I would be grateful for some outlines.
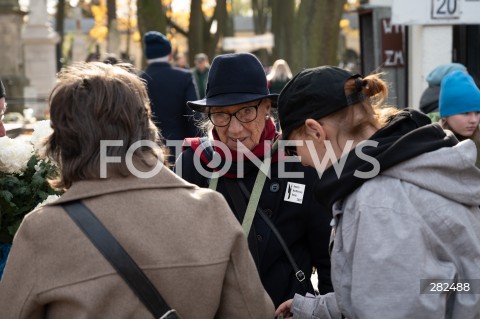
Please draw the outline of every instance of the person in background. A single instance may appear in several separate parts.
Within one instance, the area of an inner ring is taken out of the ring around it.
[[[104,58],[102,62],[108,64],[114,65],[123,62],[115,55],[117,54],[110,53],[108,54],[107,54],[105,58]]]
[[[197,98],[194,81],[191,72],[188,70],[173,67],[170,63],[172,49],[170,41],[166,36],[159,32],[155,31],[149,31],[143,36],[145,55],[148,65],[144,72],[140,73],[140,77],[146,81],[148,92],[151,102],[154,121],[157,126],[160,130],[166,145],[170,147],[169,163],[173,165],[175,158],[175,147],[169,144],[168,140],[177,141],[181,141],[185,138],[199,136],[200,133],[195,124],[195,120],[194,115],[191,109],[187,107],[187,101],[193,100]]]
[[[117,57],[117,55],[110,53],[106,55],[102,62],[108,64],[113,65],[118,64],[122,64],[122,67],[127,70],[134,74],[138,74],[138,70],[132,64],[121,59]]]
[[[428,82],[428,86],[421,95],[419,108],[423,113],[427,114],[431,118],[433,122],[437,122],[439,118],[438,112],[439,108],[439,101],[440,85],[443,77],[451,72],[455,71],[459,71],[468,72],[465,66],[459,63],[448,63],[439,65],[430,72],[425,80]]]
[[[212,139],[187,139],[186,148],[176,162],[175,171],[184,179],[201,187],[214,188],[225,197],[239,222],[243,224],[248,233],[249,246],[263,284],[276,306],[296,293],[315,293],[310,279],[315,266],[318,283],[317,289],[322,293],[331,292],[330,269],[328,246],[331,229],[331,215],[326,212],[324,207],[315,201],[312,193],[317,174],[312,168],[305,167],[293,158],[287,159],[281,146],[276,153],[272,144],[280,138],[269,111],[276,106],[277,94],[270,94],[262,64],[255,56],[249,53],[219,55],[214,58],[209,74],[205,99],[187,102],[197,112],[204,112],[208,117],[205,127]],[[218,156],[225,163],[232,164],[217,178],[209,176],[215,170],[208,166],[210,161]],[[267,178],[252,157],[265,161],[271,157],[270,174]],[[283,248],[277,232],[285,243]],[[258,183],[265,176],[264,184]],[[208,172],[206,177],[201,171]],[[248,212],[254,212],[249,217]]]
[[[480,129],[479,125],[480,121],[480,91],[473,79],[470,75],[460,71],[455,71],[445,76],[441,83],[440,97],[439,101],[440,115],[440,123],[444,129],[451,130],[460,141],[467,139],[473,140],[477,147],[477,155],[476,166],[480,168]]]
[[[150,280],[171,308],[175,309],[180,318],[217,319],[245,318],[260,319],[273,318],[274,308],[271,300],[263,288],[249,252],[246,237],[221,194],[187,183],[162,165],[162,150],[158,147],[159,133],[152,121],[148,96],[143,81],[120,65],[91,62],[74,65],[63,69],[49,99],[53,132],[47,140],[47,155],[60,164],[60,176],[53,182],[55,187],[67,189],[61,198],[26,215],[15,236],[0,287],[0,311],[2,319],[19,319],[110,318],[120,319],[153,318],[149,311],[117,272],[62,208],[62,204],[81,200],[107,228]],[[102,151],[101,141],[115,141],[123,143],[108,146]],[[118,159],[103,163],[102,152],[111,159]],[[140,142],[144,142],[143,147],[131,148]],[[133,167],[127,165],[129,158]],[[106,173],[102,177],[102,166]]]
[[[205,97],[205,93],[207,86],[207,80],[210,67],[209,62],[208,56],[204,53],[197,53],[194,58],[195,67],[191,69],[192,74],[193,74],[198,92],[199,99],[203,99]]]
[[[100,54],[96,52],[92,52],[88,54],[86,60],[84,61],[89,62],[96,62],[100,61]]]
[[[6,98],[6,93],[5,88],[0,78],[0,137],[2,137],[6,135],[6,131],[3,123],[3,119],[6,112],[7,107]]]
[[[267,76],[267,82],[271,93],[280,93],[283,88],[292,77],[292,74],[288,64],[285,60],[281,59],[277,59],[274,63],[270,71]]]
[[[175,56],[175,58],[174,65],[179,68],[185,69],[189,69],[188,63],[186,57],[184,53],[177,53]]]
[[[333,293],[319,296],[303,296],[299,294],[279,307],[276,314],[300,319],[345,318],[417,318],[428,319],[451,318],[480,318],[480,266],[480,170],[475,167],[476,150],[473,141],[458,142],[454,135],[442,129],[438,123],[432,124],[427,116],[415,110],[381,107],[381,102],[387,97],[388,85],[376,74],[364,77],[333,66],[324,66],[304,70],[295,76],[283,90],[278,101],[279,116],[285,139],[298,141],[295,151],[303,164],[315,167],[323,173],[320,181],[315,189],[315,197],[331,210],[334,218],[331,254]],[[327,166],[320,166],[318,161],[327,158]]]

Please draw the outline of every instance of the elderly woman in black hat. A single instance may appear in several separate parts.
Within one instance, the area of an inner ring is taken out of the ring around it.
[[[331,228],[330,223],[331,217],[320,204],[314,200],[312,191],[316,173],[313,169],[303,166],[292,157],[286,157],[281,146],[276,152],[279,135],[269,111],[276,106],[277,95],[269,93],[265,74],[262,64],[254,55],[247,53],[218,55],[213,61],[209,73],[205,99],[187,102],[192,109],[206,114],[211,138],[200,138],[186,139],[183,152],[176,161],[176,172],[185,179],[202,187],[210,187],[223,194],[247,234],[251,253],[255,261],[263,284],[276,306],[296,293],[315,293],[310,280],[314,267],[318,274],[318,290],[323,293],[331,291],[328,245]]]

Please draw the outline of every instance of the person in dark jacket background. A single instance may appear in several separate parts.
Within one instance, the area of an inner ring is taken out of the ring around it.
[[[314,169],[302,166],[299,161],[285,155],[283,146],[279,143],[278,152],[272,151],[272,143],[278,141],[279,135],[269,112],[276,104],[277,94],[270,94],[262,64],[254,55],[247,53],[218,55],[213,61],[210,69],[205,99],[187,102],[194,110],[208,114],[209,122],[205,123],[214,139],[186,139],[186,149],[177,160],[175,167],[176,173],[191,183],[215,189],[225,197],[232,210],[248,235],[250,251],[256,262],[262,283],[276,306],[296,293],[315,293],[311,283],[312,267],[316,268],[318,276],[318,290],[322,293],[332,291],[328,247],[331,230],[331,215],[313,198],[313,185],[318,176]],[[257,181],[263,174],[251,156],[265,162],[271,160],[270,173],[263,185]],[[296,266],[291,262],[269,222],[273,224],[288,248]],[[220,165],[220,171],[207,165],[212,158],[231,164],[230,168]],[[252,228],[247,228],[250,204],[254,211]],[[254,186],[260,190],[259,202],[255,203]],[[215,170],[220,177],[208,175]],[[299,270],[305,274],[303,279]]]
[[[197,53],[194,58],[195,67],[191,69],[198,91],[198,97],[202,100],[205,96],[205,92],[207,84],[207,79],[210,66],[209,63],[208,56],[204,53]]]
[[[160,130],[166,144],[170,151],[169,162],[173,163],[175,159],[175,148],[171,141],[182,141],[184,138],[198,136],[199,132],[196,127],[194,116],[192,110],[188,108],[186,102],[197,98],[194,81],[191,72],[180,68],[174,67],[169,63],[171,56],[172,48],[169,39],[161,33],[156,31],[149,31],[143,36],[145,55],[148,65],[144,72],[139,75],[146,81],[149,96],[151,101],[151,105],[154,121],[157,126]]]

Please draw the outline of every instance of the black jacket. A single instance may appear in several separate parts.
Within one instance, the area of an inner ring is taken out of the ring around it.
[[[198,136],[199,132],[194,124],[193,111],[187,106],[186,102],[196,100],[197,96],[191,71],[173,67],[168,63],[158,62],[150,64],[140,76],[146,81],[148,92],[150,98],[154,122],[161,131],[163,138],[167,140],[178,140],[182,141],[184,138]]]
[[[318,289],[320,293],[324,294],[333,290],[330,278],[330,261],[328,247],[331,230],[330,222],[331,218],[326,209],[313,198],[313,185],[318,176],[315,170],[303,166],[299,163],[285,163],[285,172],[304,172],[304,178],[278,178],[279,163],[272,163],[271,170],[271,178],[266,180],[260,200],[259,205],[271,219],[282,236],[298,266],[304,272],[307,279],[304,282],[309,292],[313,294],[313,288],[309,279],[312,273],[312,267],[316,267],[318,274]],[[260,277],[265,288],[276,306],[293,297],[295,293],[306,294],[304,287],[295,277],[294,271],[284,251],[275,236],[262,218],[256,214],[249,237],[249,243],[252,254],[258,265]],[[209,180],[198,173],[193,164],[194,151],[188,147],[181,155],[177,161],[177,165],[181,162],[182,168],[181,177],[201,187],[208,187]],[[284,200],[288,182],[306,185],[302,204],[297,204]],[[244,212],[237,212],[225,185],[227,177],[220,177],[216,190],[223,194],[231,208],[239,220],[243,219]],[[244,182],[251,193],[259,169],[255,167],[253,170],[245,173]]]

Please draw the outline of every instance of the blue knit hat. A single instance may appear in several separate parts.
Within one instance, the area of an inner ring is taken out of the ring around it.
[[[448,64],[443,64],[439,65],[430,72],[427,77],[426,80],[428,82],[429,86],[440,86],[441,82],[445,75],[455,71],[466,71],[467,69],[463,64],[457,63],[446,63]]]
[[[150,31],[144,34],[143,40],[144,42],[145,56],[147,60],[168,56],[172,50],[171,44],[169,40],[166,36],[159,32],[155,31]]]
[[[475,83],[472,77],[467,73],[459,71],[455,71],[445,76],[442,81],[441,84],[439,103],[440,116],[444,117],[452,115],[470,112],[480,111],[480,90]]]

